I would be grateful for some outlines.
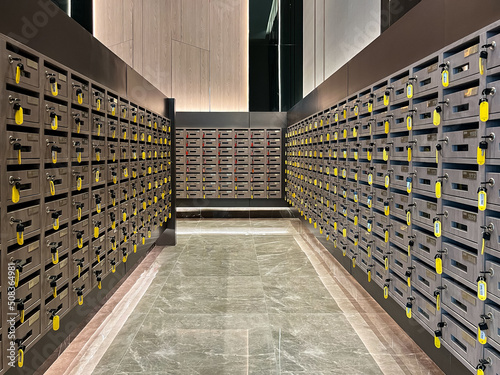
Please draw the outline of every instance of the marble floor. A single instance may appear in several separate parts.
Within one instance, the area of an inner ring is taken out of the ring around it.
[[[92,374],[97,375],[158,374],[352,374],[443,374],[438,368],[355,281],[341,267],[297,219],[180,219],[178,223],[178,246],[152,250],[145,262],[119,290],[116,297],[84,330],[45,374]]]

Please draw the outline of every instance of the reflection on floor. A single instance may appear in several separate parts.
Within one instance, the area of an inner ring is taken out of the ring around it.
[[[178,246],[154,250],[148,257],[151,265],[136,272],[133,286],[127,285],[119,303],[100,316],[100,325],[89,323],[90,332],[81,332],[85,339],[75,340],[52,367],[47,374],[95,374],[118,375],[146,373],[150,375],[167,374],[399,374],[443,374],[434,364],[371,298],[312,237],[298,219],[282,219],[200,220],[186,219],[178,221]]]

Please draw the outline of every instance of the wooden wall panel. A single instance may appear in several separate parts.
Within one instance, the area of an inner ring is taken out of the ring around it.
[[[94,0],[95,21],[94,35],[110,49],[169,97],[175,97],[178,111],[248,111],[248,0]]]

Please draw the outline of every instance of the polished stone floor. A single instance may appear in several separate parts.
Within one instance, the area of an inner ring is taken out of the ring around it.
[[[104,375],[147,374],[151,375],[168,374],[352,374],[441,374],[438,368],[402,331],[395,335],[398,327],[373,300],[324,252],[320,253],[311,242],[311,236],[297,219],[239,219],[233,220],[183,219],[178,221],[178,246],[158,249],[148,272],[138,279],[132,296],[123,295],[123,300],[130,299],[130,303],[112,311],[122,314],[108,324],[109,331],[99,331],[96,345],[85,339],[88,353],[81,354],[78,360],[72,360],[63,373]]]

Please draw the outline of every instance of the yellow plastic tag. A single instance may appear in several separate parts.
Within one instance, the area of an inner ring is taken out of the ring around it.
[[[373,184],[373,177],[372,173],[369,173],[367,178],[368,180],[368,184],[371,185]]]
[[[440,309],[440,294],[437,294],[436,299],[436,310],[439,311]]]
[[[144,246],[145,242],[145,238],[146,237],[142,236],[142,243]]]
[[[485,280],[479,280],[478,283],[478,288],[477,293],[479,300],[483,301],[486,300],[487,296],[487,285]]]
[[[53,130],[57,130],[58,128],[58,116],[56,115],[52,118],[51,125],[51,129]]]
[[[442,185],[441,181],[437,180],[435,184],[435,194],[436,198],[441,198],[442,192]]]
[[[21,368],[23,367],[24,363],[24,350],[22,349],[18,349],[18,367]]]
[[[53,225],[53,229],[56,230],[60,229],[59,228],[59,217],[55,219],[54,220]]]
[[[115,229],[116,227],[116,221],[113,221],[111,224],[111,229]]]
[[[386,244],[389,240],[389,231],[386,229],[384,232],[384,240]]]
[[[98,285],[97,283],[98,289],[102,289],[102,282],[100,281],[98,281]]]
[[[480,165],[484,165],[485,161],[485,154],[486,150],[479,147],[477,149],[477,164]]]
[[[485,211],[487,204],[487,195],[486,191],[482,190],[481,189],[478,193],[478,207],[480,211]]]
[[[347,110],[345,109],[343,109],[343,119],[346,119],[347,115]]]
[[[368,245],[367,248],[367,254],[368,258],[371,258],[371,245]]]
[[[388,161],[389,155],[387,150],[385,149],[387,148],[384,148],[383,153],[383,159],[384,161]]]
[[[346,228],[343,228],[342,230],[342,234],[345,239],[347,236],[347,232]]]
[[[16,84],[19,84],[20,83],[21,73],[21,66],[19,65],[17,65],[16,68],[15,80]]]
[[[356,266],[356,259],[354,256],[352,259],[352,265],[354,269]]]
[[[435,109],[433,112],[433,123],[435,126],[439,126],[441,121],[441,117],[439,112]]]
[[[78,177],[77,182],[77,190],[80,191],[82,187],[82,178],[80,177]]]
[[[383,102],[385,107],[386,106],[389,104],[389,95],[388,95],[384,93]]]
[[[484,375],[484,370],[479,368],[477,369],[477,373],[475,374],[480,375]]]
[[[24,323],[25,317],[25,311],[24,309],[20,311],[20,323]]]
[[[408,226],[412,225],[411,224],[411,212],[409,209],[406,214],[406,221]]]
[[[390,212],[390,207],[387,203],[385,206],[384,204],[384,212],[385,216],[389,216]]]
[[[58,251],[57,249],[56,252],[52,254],[51,259],[52,257],[52,263],[54,264],[58,264],[59,260],[59,256]]]
[[[78,265],[78,278],[82,277],[81,276],[81,267],[82,266]]]
[[[371,270],[368,270],[367,275],[368,273],[368,282],[371,282]]]
[[[77,246],[80,250],[83,246],[83,238],[79,238],[81,239],[77,239]]]
[[[384,262],[384,266],[385,270],[388,270],[389,268],[389,258],[387,257],[385,257]]]
[[[52,317],[52,327],[53,331],[58,331],[60,326],[60,317],[57,315],[56,315]]]
[[[19,125],[23,124],[23,108],[21,106],[16,110],[15,115],[15,121],[17,125]]]
[[[20,193],[19,188],[18,190],[15,184],[12,187],[12,194],[11,198],[13,203],[18,203],[20,199]]]
[[[389,294],[389,290],[388,286],[384,286],[383,291],[384,295],[384,299],[387,299]]]
[[[372,157],[372,155],[371,151],[367,150],[367,157],[368,161],[371,161]]]
[[[83,103],[83,93],[79,93],[78,96],[78,104],[82,105],[81,104]]]
[[[99,228],[100,227],[96,226],[94,228],[94,238],[98,238],[99,236]]]
[[[82,296],[78,296],[78,305],[81,305],[79,306],[83,305],[83,294]]]
[[[406,315],[408,319],[411,319],[412,315],[412,310],[411,308],[407,306],[406,309]]]
[[[484,331],[482,331],[478,326],[478,331],[477,336],[478,342],[483,345],[485,345],[487,342],[487,336]]]
[[[97,111],[100,111],[101,107],[101,99],[97,99],[96,103],[96,107]]]
[[[384,180],[384,184],[385,188],[389,188],[390,182],[390,177],[387,173],[387,175],[385,175]]]
[[[368,111],[370,114],[373,110],[373,105],[370,101],[368,104]]]
[[[385,120],[384,123],[384,130],[385,134],[389,134],[390,126],[390,122],[387,120]]]
[[[55,81],[50,85],[51,87],[51,92],[53,96],[57,96],[58,94],[58,86],[56,81]]]
[[[413,96],[413,85],[412,83],[408,83],[406,89],[406,94],[408,99],[411,99]]]
[[[434,234],[437,238],[441,237],[441,221],[438,219],[436,219],[434,223]]]
[[[343,138],[347,138],[347,129],[343,129]]]
[[[406,122],[407,130],[412,130],[413,119],[411,115],[408,115],[406,118]]]
[[[434,343],[435,347],[439,349],[441,346],[441,342],[439,337],[435,336],[434,339]]]
[[[479,69],[480,75],[484,75],[484,74],[486,59],[485,59],[481,57],[479,57]]]
[[[443,87],[448,87],[449,83],[449,73],[447,69],[444,69],[441,74],[442,82]]]
[[[24,243],[24,232],[18,232],[16,233],[17,243],[19,245],[23,245]]]
[[[483,100],[480,104],[480,120],[483,122],[487,122],[489,118],[489,104],[487,100]]]
[[[407,279],[407,283],[408,287],[411,287],[411,276],[408,276]]]

